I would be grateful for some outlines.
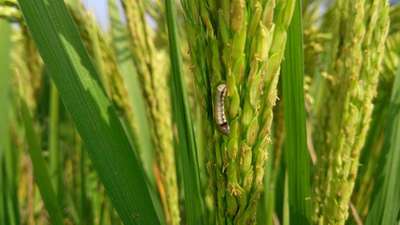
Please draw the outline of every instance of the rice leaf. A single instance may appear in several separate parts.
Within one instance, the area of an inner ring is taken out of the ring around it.
[[[0,110],[0,224],[7,224],[6,217],[6,213],[7,213],[5,205],[4,205],[9,194],[6,190],[6,181],[7,177],[4,170],[6,161],[5,157],[8,139],[9,111],[9,95],[10,77],[11,73],[9,65],[10,65],[10,52],[11,40],[10,36],[11,32],[11,28],[10,24],[6,21],[0,19],[0,75],[0,101],[2,110]]]
[[[384,147],[382,148],[387,150],[385,157],[382,163],[384,166],[383,172],[377,184],[371,210],[367,216],[366,225],[377,225],[375,224],[387,225],[396,224],[400,211],[400,135],[400,69],[397,74],[392,93],[385,133]]]
[[[25,101],[21,97],[20,104],[22,117],[25,129],[25,135],[28,145],[28,151],[32,162],[35,181],[38,187],[46,209],[48,211],[51,223],[54,225],[63,225],[63,221],[62,212],[52,185],[50,175],[44,158],[42,155],[42,151],[41,146],[39,140],[39,136],[36,132],[34,128],[33,122],[27,105]]]
[[[288,37],[285,55],[285,59],[282,69],[284,111],[286,138],[285,141],[285,153],[289,184],[289,202],[290,220],[291,224],[310,224],[311,203],[310,198],[311,189],[310,184],[310,158],[307,150],[306,141],[306,118],[304,100],[304,87],[303,89],[304,69],[303,36],[302,27],[302,11],[301,7],[302,1],[296,1],[296,6],[292,21],[288,31]]]
[[[144,225],[149,224],[154,225],[161,224],[161,219],[158,215],[153,204],[146,181],[142,165],[136,156],[113,106],[106,96],[96,78],[100,76],[89,57],[79,36],[78,30],[69,14],[63,0],[20,0],[19,3],[28,27],[62,99],[74,122],[87,150],[95,168],[115,208],[125,225],[138,224]]]
[[[7,110],[0,110],[0,158],[3,151],[2,150],[7,140],[4,140],[8,131],[8,118],[9,109],[8,111],[9,95],[10,78],[11,76],[10,63],[11,59],[10,54],[11,40],[10,36],[11,32],[11,28],[10,24],[6,21],[0,20],[0,69],[0,101],[2,105],[2,108]]]
[[[170,55],[172,74],[171,87],[173,107],[173,116],[178,128],[178,153],[177,153],[184,185],[184,191],[185,207],[188,225],[197,225],[204,224],[205,217],[200,186],[200,182],[199,165],[193,126],[188,104],[185,84],[182,71],[182,61],[179,44],[177,23],[176,22],[176,12],[173,0],[165,0],[166,18],[168,29],[169,44],[170,50]]]
[[[58,192],[59,188],[61,188],[62,180],[62,170],[61,153],[58,144],[59,139],[58,135],[59,129],[59,98],[57,90],[54,84],[52,82],[50,89],[50,99],[49,114],[50,120],[49,124],[50,130],[48,138],[49,146],[49,165],[50,173],[54,187],[56,191],[58,196],[62,196]]]

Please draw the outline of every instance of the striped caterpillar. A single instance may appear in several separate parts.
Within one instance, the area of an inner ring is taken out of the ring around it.
[[[230,133],[230,128],[226,118],[225,111],[225,97],[227,93],[227,89],[226,84],[221,84],[217,86],[216,97],[215,95],[214,115],[216,124],[219,130],[222,134],[227,135]]]

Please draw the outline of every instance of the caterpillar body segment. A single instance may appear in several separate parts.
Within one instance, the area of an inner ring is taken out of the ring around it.
[[[227,135],[230,133],[230,128],[226,117],[225,110],[225,98],[227,93],[227,89],[226,84],[221,84],[217,86],[217,87],[215,99],[214,112],[215,121],[218,128],[218,129],[222,134]]]

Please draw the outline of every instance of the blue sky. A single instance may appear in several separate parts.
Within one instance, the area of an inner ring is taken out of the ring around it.
[[[96,17],[96,19],[102,26],[104,28],[108,27],[107,8],[107,0],[82,0],[82,1],[87,8],[92,11],[93,11]]]

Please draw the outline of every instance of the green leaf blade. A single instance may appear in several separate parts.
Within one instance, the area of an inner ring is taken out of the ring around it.
[[[199,167],[195,136],[187,99],[187,95],[182,70],[182,61],[178,38],[178,30],[176,20],[176,12],[173,1],[169,0],[165,0],[166,16],[170,49],[170,56],[172,72],[171,90],[172,90],[173,113],[174,119],[177,124],[178,130],[178,146],[179,152],[177,153],[184,185],[185,206],[188,225],[203,225],[205,217],[201,193]]]
[[[374,190],[375,194],[372,202],[371,209],[367,216],[366,225],[376,225],[374,224],[389,225],[396,224],[400,211],[400,131],[400,70],[398,71],[393,88],[391,100],[389,108],[388,118],[385,131],[384,144],[383,148],[384,150],[385,158],[383,161],[383,173],[378,182],[376,190]]]
[[[114,206],[125,225],[136,224],[161,224],[152,202],[141,163],[134,153],[116,113],[97,81],[98,74],[87,53],[79,37],[78,31],[67,11],[65,4],[60,0],[47,1],[43,0],[34,1],[26,0],[19,0],[20,6],[32,35],[44,61],[56,85],[62,100],[74,121],[96,170]]]
[[[7,162],[7,154],[10,152],[8,144],[10,135],[9,134],[9,115],[10,111],[9,109],[10,105],[9,96],[11,72],[10,68],[11,56],[10,58],[11,42],[11,25],[6,21],[0,19],[0,75],[0,99],[2,110],[0,110],[0,224],[7,224],[7,206],[5,206],[10,193],[7,189],[7,182],[10,178],[7,176],[10,171],[7,171],[7,167],[10,162]]]
[[[300,224],[298,225],[310,224],[311,207],[310,166],[310,158],[307,150],[306,141],[306,118],[304,102],[304,89],[303,85],[304,75],[303,31],[302,30],[302,11],[301,7],[302,1],[297,0],[295,9],[292,21],[288,31],[288,37],[285,56],[285,60],[282,67],[283,81],[283,93],[285,124],[286,137],[285,142],[285,155],[287,164],[289,181],[290,224]]]

